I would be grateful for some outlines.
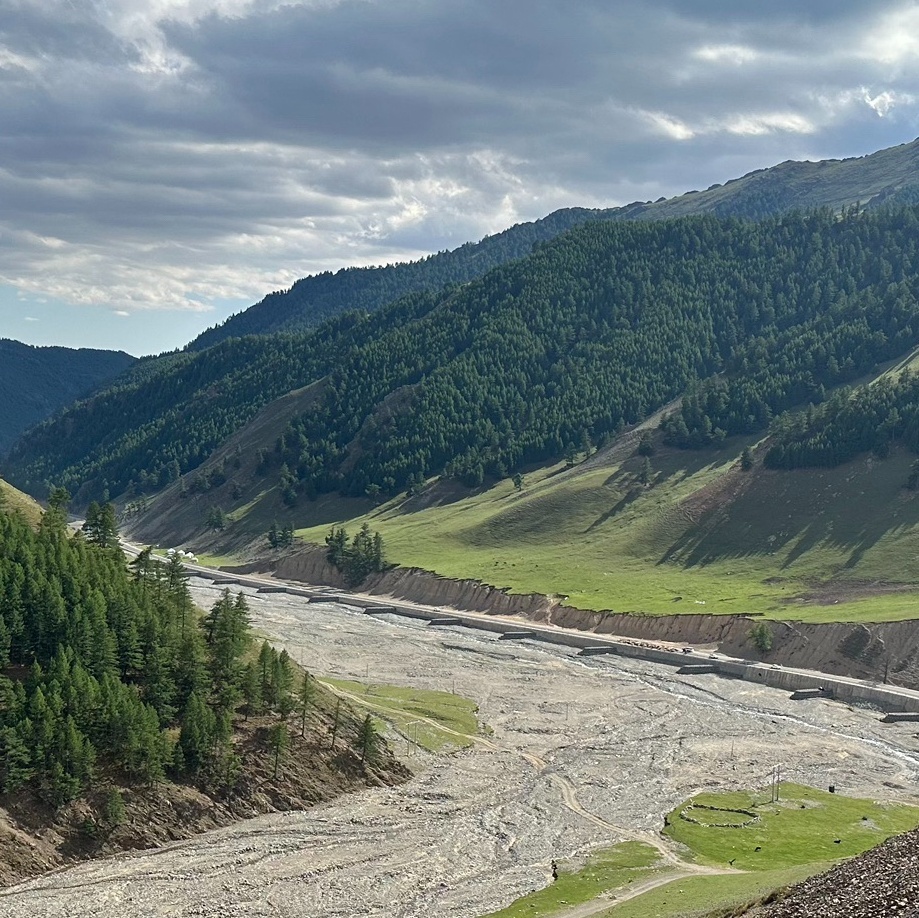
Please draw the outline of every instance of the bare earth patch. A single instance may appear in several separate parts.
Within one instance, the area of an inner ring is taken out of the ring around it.
[[[806,603],[818,605],[830,605],[849,602],[881,596],[915,592],[915,584],[903,584],[875,581],[834,581],[815,585],[806,592],[788,598],[784,602],[788,605]]]

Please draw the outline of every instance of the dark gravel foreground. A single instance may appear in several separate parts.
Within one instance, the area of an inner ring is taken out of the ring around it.
[[[860,856],[853,858],[825,873],[811,878],[798,885],[781,901],[746,912],[745,918],[919,918],[919,829],[893,838]]]

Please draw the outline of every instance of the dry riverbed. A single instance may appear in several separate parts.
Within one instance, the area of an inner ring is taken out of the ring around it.
[[[85,864],[0,891],[0,917],[37,918],[177,916],[207,918],[232,916],[438,918],[477,918],[548,882],[551,860],[572,857],[595,847],[637,838],[669,851],[659,835],[665,812],[696,791],[766,785],[774,764],[783,764],[783,778],[859,796],[919,803],[919,746],[914,725],[881,726],[877,713],[822,700],[791,702],[786,692],[709,676],[677,676],[672,668],[613,657],[578,659],[571,648],[497,640],[497,635],[364,614],[339,606],[311,604],[287,594],[256,594],[248,588],[254,626],[316,674],[453,691],[476,700],[486,729],[473,747],[448,756],[432,757],[400,737],[395,742],[419,774],[404,786],[364,791],[305,812],[262,817],[156,850]],[[206,580],[190,581],[196,601],[209,608],[220,591]]]

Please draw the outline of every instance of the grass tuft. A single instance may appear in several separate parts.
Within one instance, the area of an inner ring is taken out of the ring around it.
[[[322,677],[318,681],[346,695],[351,702],[369,709],[374,715],[391,724],[410,742],[436,753],[455,748],[469,746],[478,732],[477,707],[473,700],[446,692],[380,684],[365,684],[355,681]]]

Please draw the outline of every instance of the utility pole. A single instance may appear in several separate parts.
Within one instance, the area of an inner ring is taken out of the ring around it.
[[[779,786],[781,778],[781,764],[773,765],[771,780],[771,802],[774,803],[779,801],[780,791]]]

